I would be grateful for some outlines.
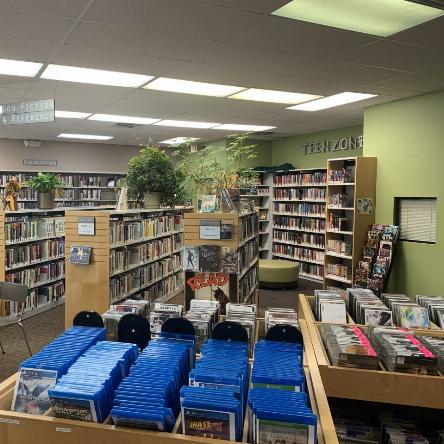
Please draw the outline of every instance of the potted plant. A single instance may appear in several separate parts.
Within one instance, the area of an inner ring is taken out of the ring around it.
[[[128,188],[128,195],[130,199],[135,199],[139,205],[148,208],[159,208],[161,204],[171,206],[179,202],[182,196],[181,185],[183,178],[180,171],[175,169],[169,156],[160,148],[156,146],[150,145],[140,150],[140,154],[130,159],[128,163],[128,171],[125,180],[125,184]]]
[[[39,209],[52,209],[54,206],[54,202],[55,192],[60,190],[65,184],[60,180],[59,176],[53,173],[47,173],[39,172],[37,175],[26,182],[26,185],[31,187],[37,191],[37,200]]]

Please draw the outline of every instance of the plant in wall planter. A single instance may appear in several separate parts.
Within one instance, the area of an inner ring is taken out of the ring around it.
[[[183,179],[180,171],[175,169],[169,156],[160,148],[156,146],[150,145],[140,150],[140,154],[130,159],[128,163],[128,171],[125,180],[125,184],[128,188],[128,195],[130,199],[135,199],[138,205],[147,208],[159,208],[162,204],[168,206],[172,206],[180,202],[182,196],[181,187],[181,183]]]
[[[55,174],[51,173],[47,173],[39,172],[37,175],[26,182],[26,185],[29,186],[37,191],[37,201],[39,209],[52,209],[54,206],[54,198],[56,192],[60,192],[62,187],[64,186],[64,182],[60,180],[59,176]]]

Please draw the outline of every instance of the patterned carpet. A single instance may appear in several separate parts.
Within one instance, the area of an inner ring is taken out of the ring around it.
[[[34,353],[63,332],[64,326],[64,306],[60,306],[26,320],[24,322],[25,329],[31,345],[31,349]],[[5,355],[0,354],[0,382],[15,373],[20,362],[25,359],[28,355],[25,341],[18,325],[6,328],[0,328],[0,338],[6,353]],[[260,311],[260,315],[263,315],[263,310],[268,307],[274,307],[297,308],[297,298],[299,293],[312,294],[314,289],[321,288],[320,284],[315,283],[305,280],[299,280],[299,288],[290,290],[269,290],[261,289],[259,295]],[[183,303],[183,298],[180,294],[172,303]]]

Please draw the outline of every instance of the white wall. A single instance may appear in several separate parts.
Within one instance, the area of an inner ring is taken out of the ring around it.
[[[10,170],[21,171],[96,172],[122,173],[126,171],[128,160],[139,152],[139,147],[103,144],[58,142],[42,142],[41,146],[37,148],[33,148],[25,147],[22,140],[6,139],[0,139],[0,171]],[[49,167],[33,167],[23,165],[23,159],[57,160],[57,166]]]

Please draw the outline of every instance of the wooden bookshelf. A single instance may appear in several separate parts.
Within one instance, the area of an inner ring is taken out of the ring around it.
[[[125,176],[123,173],[84,172],[66,172],[54,171],[65,183],[61,196],[56,196],[55,203],[57,207],[92,207],[115,204],[118,198],[118,191],[116,187],[117,181]],[[21,184],[37,175],[37,171],[0,171],[0,197],[4,197],[5,186],[10,177],[16,176]],[[37,196],[36,191],[28,187],[23,186],[19,193],[17,204],[19,209],[37,209]]]
[[[218,270],[204,270],[200,263],[200,270],[185,271],[185,301],[197,297],[188,283],[189,278],[201,273],[217,273],[226,275],[229,280],[226,292],[231,302],[250,303],[258,303],[258,279],[259,249],[259,233],[258,214],[254,212],[245,214],[229,213],[189,213],[184,215],[184,250],[188,247],[196,247],[204,246],[215,247],[220,253],[224,247],[230,248],[237,256],[239,263],[236,267],[238,273],[224,273],[220,267],[223,263],[218,264]],[[232,235],[231,239],[210,240],[200,238],[200,228],[202,221],[215,220],[227,225],[231,225]],[[247,246],[255,252],[242,268],[240,262],[240,255]],[[214,299],[213,292],[217,286],[209,286],[207,290],[212,294],[205,294],[205,299]],[[251,222],[253,229],[249,231],[243,232],[243,227]],[[186,259],[184,256],[184,264]]]
[[[181,249],[183,234],[183,213],[191,208],[114,211],[105,210],[87,211],[82,210],[68,211],[66,217],[66,287],[65,326],[70,326],[76,313],[83,310],[92,310],[102,313],[108,310],[110,304],[117,303],[129,298],[143,298],[151,302],[160,301],[165,302],[183,291]],[[72,246],[92,246],[91,260],[89,265],[70,264],[69,253]],[[82,235],[78,233],[79,218],[90,217],[94,218],[95,228],[94,235]]]
[[[369,227],[375,222],[376,195],[376,157],[351,157],[331,159],[327,161],[327,193],[326,198],[327,206],[326,215],[327,213],[325,268],[324,287],[348,288],[354,282],[355,272],[362,253],[362,248],[366,240]],[[359,204],[360,199],[371,199],[373,208],[371,213],[363,213]],[[329,267],[336,267],[336,272],[329,272]]]
[[[309,169],[298,169],[276,172],[273,179],[272,246],[272,257],[297,261],[300,265],[299,276],[306,279],[323,282],[324,270],[325,226],[326,186],[326,168],[311,168]]]

